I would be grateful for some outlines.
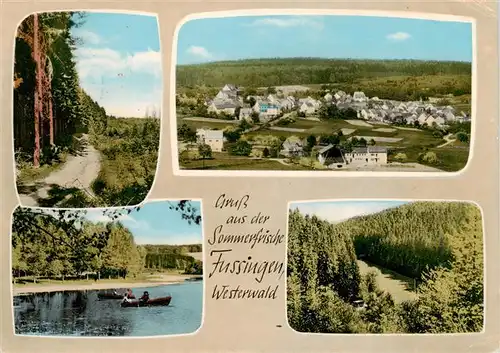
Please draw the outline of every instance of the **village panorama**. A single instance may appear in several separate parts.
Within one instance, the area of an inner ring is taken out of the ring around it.
[[[186,87],[178,82],[176,95],[179,165],[181,169],[234,170],[297,170],[450,172],[462,170],[468,161],[471,133],[471,116],[470,93],[453,86],[454,77],[435,75],[374,77],[369,84],[362,80],[347,85],[340,82],[310,83],[257,87],[228,82],[217,87],[201,85]],[[416,98],[406,100],[374,95],[353,87],[368,87],[369,92],[377,92],[376,86],[405,90],[404,96],[412,96]],[[437,81],[440,88],[439,93],[431,86]]]

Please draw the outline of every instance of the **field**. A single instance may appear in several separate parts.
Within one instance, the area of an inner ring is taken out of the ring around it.
[[[286,165],[276,160],[266,159],[254,159],[246,157],[235,157],[231,156],[226,153],[220,153],[214,152],[212,155],[212,159],[199,160],[193,161],[187,161],[182,163],[181,168],[190,169],[219,170],[225,170],[309,170],[309,169],[296,164]]]
[[[469,155],[469,145],[458,142],[441,147],[447,141],[440,137],[434,136],[432,130],[425,130],[401,127],[389,128],[381,128],[377,125],[370,125],[361,120],[357,125],[344,120],[332,120],[324,121],[305,119],[298,119],[285,127],[263,127],[245,134],[246,138],[250,140],[258,136],[272,136],[286,138],[293,136],[304,138],[313,135],[318,137],[332,134],[342,131],[344,136],[363,138],[368,141],[374,139],[377,145],[386,146],[394,152],[389,155],[389,162],[395,162],[394,156],[399,153],[403,153],[407,156],[406,163],[422,163],[419,159],[419,154],[423,152],[435,152],[438,160],[432,167],[449,172],[459,171],[466,165]],[[243,157],[237,158],[226,153],[214,153],[212,160],[183,161],[181,167],[187,169],[196,169],[253,170],[297,170],[298,165],[287,166],[275,161],[267,160],[253,160]],[[185,123],[193,129],[202,128],[221,129],[234,127],[236,125],[223,121],[219,122],[207,121],[196,121],[178,118],[178,124]],[[304,166],[299,170],[307,170]]]
[[[371,272],[375,272],[378,286],[390,294],[396,303],[401,303],[408,300],[416,299],[417,295],[415,291],[416,290],[414,280],[408,277],[399,274],[395,272],[359,259],[358,258],[357,262],[361,276],[365,276]]]

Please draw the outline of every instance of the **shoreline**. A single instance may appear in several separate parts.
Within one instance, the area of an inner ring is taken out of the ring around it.
[[[145,280],[138,282],[112,281],[89,283],[71,283],[67,284],[59,283],[49,284],[27,285],[19,286],[12,283],[12,296],[31,294],[32,293],[46,293],[62,291],[100,290],[111,289],[135,288],[148,287],[154,287],[166,285],[179,284],[191,281],[188,279],[200,277],[201,276],[190,276],[172,275],[170,276],[162,276],[162,278],[157,280]],[[164,278],[166,277],[172,277],[170,278]]]

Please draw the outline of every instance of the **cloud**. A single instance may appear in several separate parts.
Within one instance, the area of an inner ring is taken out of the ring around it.
[[[298,208],[302,214],[315,215],[319,218],[334,223],[338,223],[357,216],[366,215],[380,212],[389,208],[401,205],[401,203],[373,202],[337,202],[335,203],[314,203],[292,204],[292,209]]]
[[[176,234],[171,234],[163,232],[156,230],[154,233],[144,234],[134,236],[135,243],[140,245],[151,244],[157,244],[180,245],[202,243],[202,238],[200,233]]]
[[[272,27],[284,28],[299,27],[307,27],[316,29],[320,30],[323,29],[323,24],[321,21],[315,20],[305,17],[283,18],[279,18],[270,17],[266,18],[260,18],[253,21],[247,26],[254,26],[261,27],[265,26]]]
[[[77,61],[77,68],[80,78],[84,79],[90,77],[98,79],[107,76],[125,75],[128,73],[134,73],[151,74],[157,76],[161,76],[161,56],[160,52],[151,50],[140,52],[136,52],[132,54],[123,54],[109,48],[97,48],[86,47],[75,50]]]
[[[96,223],[101,222],[105,223],[109,223],[115,221],[121,221],[119,222],[127,221],[134,222],[135,220],[129,215],[125,213],[123,214],[119,214],[117,218],[114,220],[109,216],[105,214],[102,213],[102,211],[91,211],[86,214],[85,218],[91,222]]]
[[[104,39],[102,37],[95,33],[91,31],[87,30],[78,30],[74,32],[74,34],[77,38],[81,38],[86,45],[90,44],[91,45],[97,45],[105,43]]]
[[[412,36],[408,33],[404,32],[394,32],[396,33],[392,33],[386,36],[387,39],[394,41],[403,41],[407,40]]]
[[[200,46],[196,46],[192,45],[187,50],[188,53],[195,56],[207,59],[213,57],[213,53],[212,55],[206,48]]]
[[[82,88],[95,100],[106,109],[107,114],[122,117],[145,117],[147,112],[149,115],[156,114],[157,117],[161,115],[161,106],[163,91],[161,83],[156,80],[151,79],[147,80],[139,75],[132,77],[117,77],[114,79],[100,80],[102,79],[93,80],[90,76],[81,81]]]

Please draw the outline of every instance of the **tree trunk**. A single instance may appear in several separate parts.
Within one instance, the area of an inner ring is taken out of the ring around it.
[[[38,14],[35,13],[33,21],[34,25],[34,30],[33,35],[34,35],[33,58],[35,62],[36,68],[36,75],[35,79],[36,83],[35,87],[34,100],[34,145],[33,164],[35,168],[38,168],[40,164],[40,133],[41,113],[42,109],[41,100],[43,92],[42,91],[42,86],[41,77],[42,75],[41,64],[39,42]]]

